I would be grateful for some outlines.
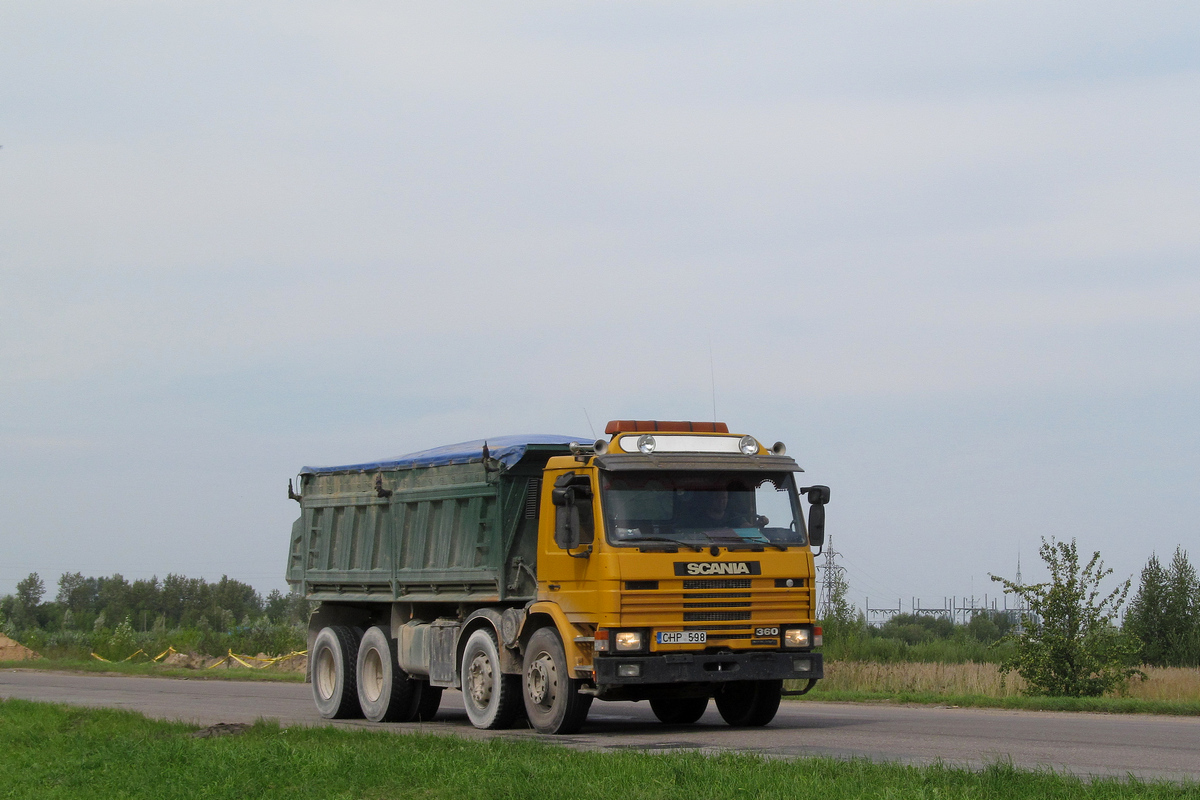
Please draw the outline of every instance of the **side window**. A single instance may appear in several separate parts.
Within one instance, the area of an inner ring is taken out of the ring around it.
[[[805,539],[802,520],[798,522],[794,511],[793,496],[785,480],[778,485],[769,479],[764,479],[754,490],[758,526],[769,540],[776,543],[803,544]]]

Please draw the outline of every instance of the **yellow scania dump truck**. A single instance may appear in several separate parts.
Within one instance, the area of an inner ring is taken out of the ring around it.
[[[326,718],[365,717],[376,722],[431,719],[446,688],[461,689],[469,720],[480,729],[508,728],[524,716],[539,733],[572,733],[582,725],[593,700],[647,700],[660,721],[675,724],[696,722],[713,699],[722,718],[733,726],[764,726],[775,716],[787,680],[802,694],[823,676],[820,628],[816,626],[813,547],[822,544],[827,486],[798,486],[799,467],[780,442],[767,449],[750,435],[730,434],[724,423],[615,420],[607,425],[608,438],[589,443],[560,436],[512,436],[442,447],[384,461],[336,467],[305,467],[288,493],[302,508],[291,534],[287,579],[317,606],[309,623],[309,675],[318,712]],[[801,498],[810,505],[807,526]]]

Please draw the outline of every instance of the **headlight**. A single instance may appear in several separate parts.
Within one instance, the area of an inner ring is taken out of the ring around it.
[[[638,651],[643,649],[643,633],[640,631],[617,631],[614,638],[615,650],[619,652],[623,652]]]
[[[757,454],[759,447],[757,440],[753,436],[746,435],[741,438],[739,442],[739,447],[742,453],[748,455],[752,455]]]
[[[808,628],[792,628],[785,630],[783,645],[786,648],[806,648],[810,647],[812,642],[811,633]]]

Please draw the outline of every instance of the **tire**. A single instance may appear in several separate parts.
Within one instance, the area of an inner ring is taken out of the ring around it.
[[[716,696],[716,705],[721,716],[729,725],[737,727],[753,727],[766,725],[773,719],[781,702],[782,690],[782,680],[763,680],[759,681],[742,681],[726,684]]]
[[[554,628],[546,627],[536,631],[527,643],[523,666],[522,689],[525,710],[531,725],[539,733],[557,735],[574,733],[583,725],[594,697],[579,693],[582,682],[571,678],[562,641]]]
[[[387,722],[406,721],[413,703],[414,681],[398,666],[397,643],[384,628],[375,625],[365,633],[359,645],[356,666],[358,701],[364,716],[372,722]]]
[[[478,629],[470,635],[464,648],[461,664],[461,686],[464,704],[468,717],[476,728],[493,730],[511,728],[519,709],[520,697],[519,676],[502,674],[497,641],[491,629]]]
[[[705,712],[709,701],[708,696],[698,698],[654,698],[649,701],[652,710],[657,718],[665,724],[692,724],[699,720]]]
[[[320,716],[327,719],[340,719],[359,718],[363,715],[359,703],[356,678],[358,650],[362,632],[359,628],[341,625],[324,627],[316,637],[312,650],[312,682],[314,701]]]
[[[414,687],[407,716],[403,721],[410,722],[421,722],[433,720],[440,705],[443,688],[431,686],[427,680],[413,679]]]

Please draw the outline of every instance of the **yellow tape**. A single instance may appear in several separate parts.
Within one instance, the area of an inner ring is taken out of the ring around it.
[[[173,647],[174,646],[170,646],[157,656],[151,660],[156,663],[163,658],[169,654],[178,653]]]
[[[227,656],[210,665],[205,669],[212,669],[233,660],[244,667],[254,669],[261,669],[301,656],[307,656],[307,650],[301,651],[294,651],[285,655],[264,658],[257,656],[234,654],[231,649],[227,651]],[[172,645],[165,650],[151,659],[152,663],[157,663],[169,654],[179,653]],[[127,662],[139,655],[150,656],[140,649],[122,661]],[[114,663],[92,651],[91,657],[105,663]],[[259,662],[258,664],[247,662]]]
[[[253,668],[251,664],[246,663],[242,658],[234,654],[229,649],[228,653],[228,657],[231,658],[244,667]],[[247,658],[253,658],[252,656]]]

